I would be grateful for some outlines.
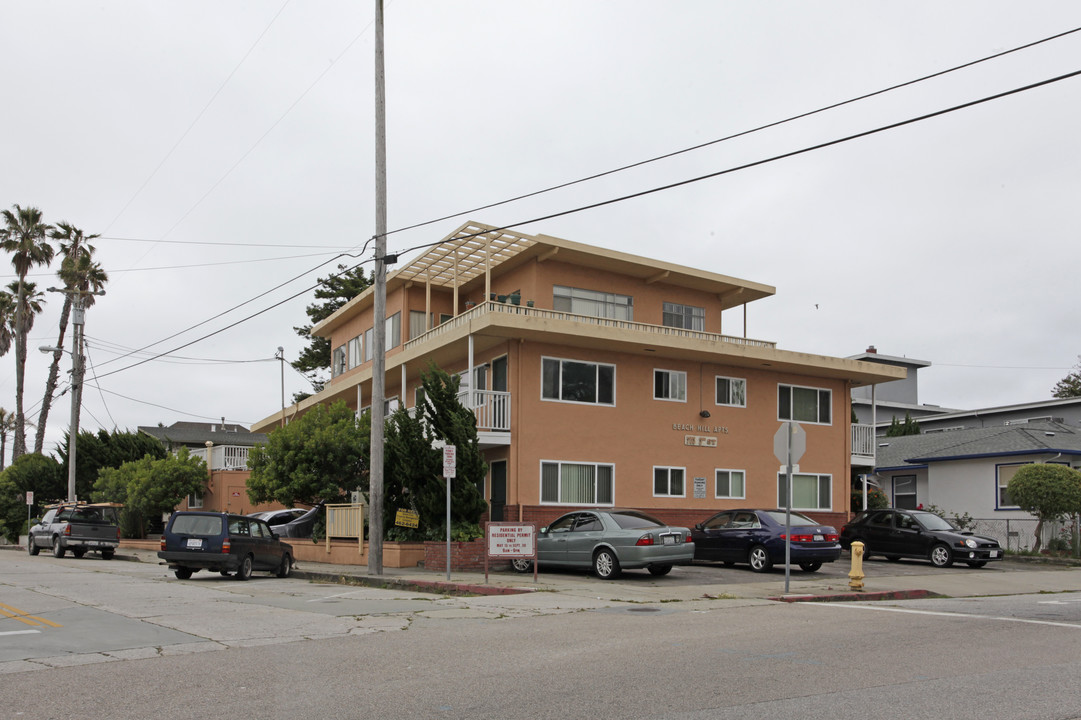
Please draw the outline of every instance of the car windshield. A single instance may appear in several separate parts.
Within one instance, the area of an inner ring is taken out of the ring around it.
[[[791,526],[816,526],[822,524],[801,513],[794,511],[790,513],[791,521]],[[786,513],[783,511],[768,511],[766,514],[776,523],[783,526],[786,524]]]
[[[658,527],[665,527],[666,524],[657,519],[640,512],[634,511],[623,511],[619,512],[614,512],[610,514],[611,519],[622,529],[638,529]]]
[[[205,536],[220,536],[222,532],[222,520],[221,516],[203,515],[179,515],[174,518],[171,529],[173,533],[179,534]]]
[[[951,522],[939,516],[932,513],[919,513],[914,515],[923,527],[928,530],[935,530],[956,531],[958,528]]]

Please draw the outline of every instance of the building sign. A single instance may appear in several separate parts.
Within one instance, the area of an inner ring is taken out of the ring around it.
[[[695,499],[706,499],[706,477],[695,477],[693,489]]]
[[[718,439],[713,436],[707,436],[685,435],[684,440],[685,445],[689,446],[706,447],[718,447]]]
[[[396,512],[395,525],[398,526],[412,528],[419,528],[419,515],[416,511],[407,509],[398,509]]]
[[[725,426],[702,424],[678,423],[672,423],[672,429],[676,431],[704,433],[725,434],[729,434],[729,428]]]

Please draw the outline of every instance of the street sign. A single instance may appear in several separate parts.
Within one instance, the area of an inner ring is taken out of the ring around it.
[[[26,491],[26,503],[29,507],[29,505],[33,505],[34,501],[34,491]]]
[[[452,445],[447,445],[443,447],[443,478],[456,478],[456,446]]]
[[[789,421],[781,424],[774,437],[774,455],[782,465],[797,464],[806,450],[806,434],[798,423]],[[792,425],[791,448],[791,457],[789,457],[788,446],[788,425]]]

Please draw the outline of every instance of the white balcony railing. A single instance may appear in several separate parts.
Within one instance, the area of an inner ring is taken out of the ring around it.
[[[870,460],[874,458],[875,454],[875,426],[867,424],[854,424],[851,425],[851,455]]]
[[[482,431],[510,431],[510,421],[511,397],[509,392],[482,390],[476,390],[471,393],[466,391],[459,394],[458,399],[464,407],[472,407],[477,420],[477,430]],[[472,394],[472,404],[468,401]]]
[[[189,452],[191,456],[202,458],[208,465],[210,470],[247,470],[250,447],[244,446],[215,445],[210,448],[212,456],[207,460],[207,448],[192,448]]]

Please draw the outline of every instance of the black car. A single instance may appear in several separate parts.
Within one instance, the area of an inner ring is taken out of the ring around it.
[[[903,557],[929,560],[937,567],[949,567],[957,560],[976,568],[985,566],[988,561],[1002,558],[1004,552],[996,539],[962,530],[941,516],[927,511],[888,508],[862,511],[842,528],[840,542],[848,550],[855,541],[864,542],[864,556],[881,555],[890,560],[897,560]]]
[[[178,511],[171,516],[162,536],[159,555],[179,579],[189,579],[198,569],[216,571],[225,576],[234,573],[237,580],[248,580],[254,570],[270,571],[282,579],[290,574],[293,562],[293,550],[291,545],[281,542],[265,521],[255,518],[216,512]]]
[[[694,560],[721,561],[728,565],[747,562],[755,572],[768,572],[775,563],[784,564],[786,552],[786,510],[739,509],[720,512],[703,522],[696,524],[691,533],[695,549]],[[820,524],[806,515],[793,511],[788,522],[791,528],[790,560],[807,572],[817,571],[823,564],[837,560],[842,552],[835,527]]]

